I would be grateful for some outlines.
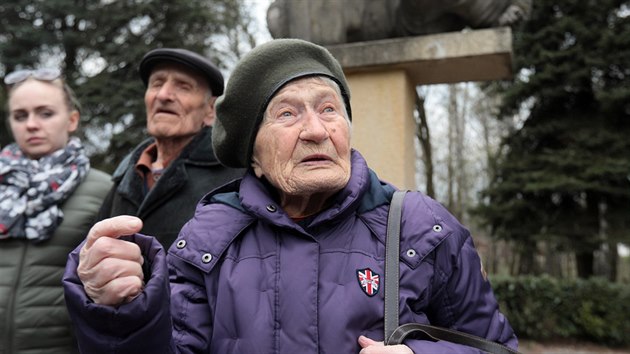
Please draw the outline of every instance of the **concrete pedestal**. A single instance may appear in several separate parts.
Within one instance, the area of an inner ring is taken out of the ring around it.
[[[414,109],[415,89],[416,85],[509,79],[512,75],[512,46],[511,29],[507,27],[411,37],[329,46],[329,50],[339,61],[344,69],[350,87],[353,116],[353,147],[360,151],[381,178],[401,188],[415,189],[415,153],[414,142],[416,131],[413,115]]]
[[[400,69],[395,70],[364,72],[351,74],[347,77],[351,92],[352,109],[353,113],[352,145],[366,158],[370,167],[378,173],[379,177],[401,188],[415,189],[415,157],[414,140],[415,124],[412,116],[414,108],[414,92],[415,86],[405,71]]]

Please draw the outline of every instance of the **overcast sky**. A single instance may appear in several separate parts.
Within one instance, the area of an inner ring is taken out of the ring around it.
[[[257,31],[258,37],[258,43],[262,43],[267,41],[271,39],[271,35],[269,33],[267,29],[266,18],[266,14],[269,4],[274,0],[244,0],[245,4],[251,6],[252,12],[257,20],[258,24],[259,31]]]

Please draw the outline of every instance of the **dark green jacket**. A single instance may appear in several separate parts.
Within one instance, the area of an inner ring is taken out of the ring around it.
[[[99,214],[99,219],[120,215],[132,215],[137,216],[143,220],[144,225],[141,233],[153,236],[167,249],[176,238],[181,228],[193,215],[197,202],[207,193],[219,186],[234,179],[239,178],[244,174],[244,170],[227,168],[220,164],[213,153],[211,141],[211,128],[207,127],[202,130],[184,149],[178,158],[171,162],[160,178],[149,192],[145,196],[145,189],[143,180],[135,170],[135,165],[145,148],[152,143],[154,139],[148,139],[135,148],[121,163],[114,173],[113,178],[115,185],[110,192]]]
[[[85,237],[95,219],[101,204],[112,184],[109,175],[91,168],[85,180],[62,206],[64,219],[50,240],[36,244],[26,240],[10,239],[0,240],[0,354],[32,354],[73,353],[77,351],[70,320],[67,315],[61,284],[61,280],[68,255]]]

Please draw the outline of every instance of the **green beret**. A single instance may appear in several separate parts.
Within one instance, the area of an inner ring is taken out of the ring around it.
[[[350,94],[343,71],[339,63],[324,47],[299,39],[275,39],[254,48],[237,64],[229,78],[224,95],[217,103],[216,111],[217,117],[212,130],[212,139],[214,151],[219,161],[224,165],[237,168],[246,168],[250,166],[254,142],[266,108],[272,97],[288,82],[302,77],[323,75],[329,77],[339,85],[349,117],[351,119]]]

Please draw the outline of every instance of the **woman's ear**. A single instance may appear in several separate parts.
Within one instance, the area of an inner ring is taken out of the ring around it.
[[[75,110],[74,110],[70,113],[69,120],[68,132],[71,133],[75,132],[78,128],[79,123],[80,119],[80,115],[79,111]]]
[[[263,174],[264,175],[261,167],[260,164],[255,156],[252,158],[251,166],[255,174],[258,178],[262,178]]]

